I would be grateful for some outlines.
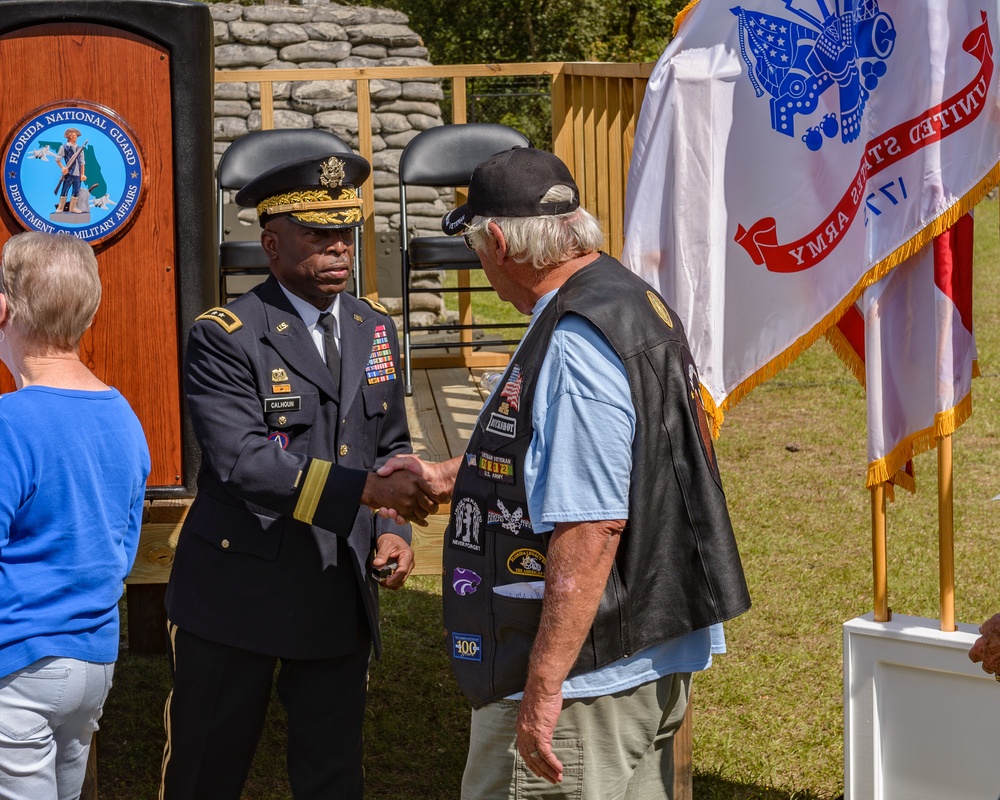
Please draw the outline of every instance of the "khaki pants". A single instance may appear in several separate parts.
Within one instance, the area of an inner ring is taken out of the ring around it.
[[[671,800],[674,791],[673,736],[683,721],[688,702],[691,673],[677,673],[627,691],[600,697],[565,701],[553,738],[553,749],[565,768],[562,784],[554,785],[532,774],[515,748],[515,727],[520,701],[501,700],[472,712],[469,752],[462,785],[462,800],[508,800],[566,798],[577,800]]]

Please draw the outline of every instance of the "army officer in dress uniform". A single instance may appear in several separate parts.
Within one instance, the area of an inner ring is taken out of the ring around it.
[[[362,726],[370,652],[379,653],[378,586],[371,570],[395,561],[398,567],[383,585],[398,589],[412,567],[409,527],[373,516],[369,507],[405,507],[404,518],[421,520],[436,507],[425,482],[404,471],[382,478],[372,471],[394,454],[411,451],[394,325],[383,307],[343,292],[352,274],[355,229],[364,221],[358,189],[370,172],[368,161],[353,155],[340,154],[291,162],[259,175],[237,194],[237,203],[257,209],[271,275],[264,283],[228,305],[202,314],[190,330],[184,377],[189,412],[202,453],[197,495],[181,531],[166,597],[174,684],[165,712],[167,732],[160,797],[172,800],[238,800],[263,726],[275,668],[278,664],[277,692],[288,714],[287,770],[295,800],[362,797]]]

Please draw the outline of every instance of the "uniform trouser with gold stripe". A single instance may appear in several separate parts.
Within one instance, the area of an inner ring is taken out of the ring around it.
[[[174,685],[164,712],[167,735],[160,793],[161,800],[239,800],[264,723],[275,669],[280,664],[276,690],[288,717],[287,767],[294,800],[327,800],[331,797],[360,799],[363,795],[362,756],[362,727],[365,704],[369,648],[344,657],[310,660],[278,659],[205,640],[170,624],[170,643]]]

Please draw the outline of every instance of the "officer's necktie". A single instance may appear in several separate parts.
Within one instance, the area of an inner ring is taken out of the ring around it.
[[[319,315],[318,325],[324,329],[324,344],[327,366],[335,384],[339,387],[340,381],[340,357],[335,335],[336,329],[336,319],[328,312],[324,312]]]

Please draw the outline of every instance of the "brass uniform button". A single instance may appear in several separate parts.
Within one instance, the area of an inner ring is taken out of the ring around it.
[[[224,549],[228,549],[230,545],[230,543],[228,539],[223,539],[221,542],[221,547]]]
[[[278,424],[283,425],[287,424],[287,417],[283,415],[278,418]]]
[[[339,449],[339,453],[342,457],[347,455],[349,451],[348,445],[342,444]]]

